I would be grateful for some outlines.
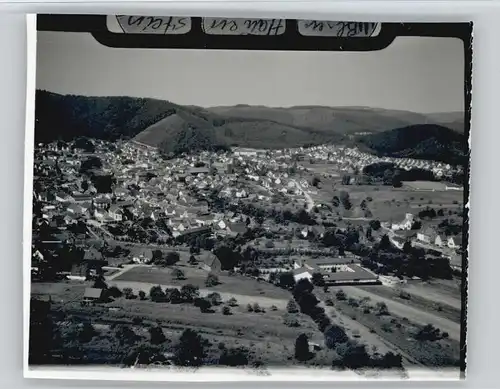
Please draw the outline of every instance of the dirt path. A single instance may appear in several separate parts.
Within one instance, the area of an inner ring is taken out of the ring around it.
[[[416,309],[408,305],[386,298],[380,296],[365,290],[363,290],[353,286],[348,286],[343,288],[347,296],[358,298],[369,297],[374,302],[384,302],[391,313],[397,316],[408,318],[410,321],[421,325],[432,324],[444,332],[448,332],[449,337],[460,342],[460,324],[456,323],[452,321],[422,310]]]
[[[148,265],[138,264],[128,264],[130,265],[125,265],[117,272],[112,274],[107,277],[106,276],[106,281],[112,281],[116,278],[122,275],[130,270],[135,267],[140,266],[144,267],[148,267]]]

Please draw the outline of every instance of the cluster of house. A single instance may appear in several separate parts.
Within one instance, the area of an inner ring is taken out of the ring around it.
[[[462,234],[447,237],[442,234],[439,234],[433,227],[428,227],[424,229],[417,230],[415,234],[406,235],[405,237],[399,236],[395,234],[391,234],[390,239],[393,244],[399,249],[403,249],[405,243],[411,238],[416,242],[429,245],[433,245],[437,248],[448,248],[454,250],[459,250],[462,246]],[[417,221],[414,215],[408,212],[402,222],[391,224],[391,231],[412,231]]]
[[[95,141],[96,153],[76,152],[67,146],[59,147],[54,143],[39,149],[36,162],[37,177],[51,178],[56,168],[62,177],[60,185],[52,185],[34,193],[35,198],[44,203],[43,218],[50,220],[56,215],[62,216],[66,225],[90,219],[102,224],[119,222],[132,218],[150,218],[154,221],[164,217],[168,218],[168,228],[175,238],[189,230],[212,226],[220,230],[226,230],[225,223],[238,223],[230,216],[209,214],[207,202],[202,198],[215,189],[219,196],[230,200],[243,199],[250,201],[269,201],[272,195],[279,193],[292,196],[302,196],[303,188],[288,176],[289,163],[279,159],[287,155],[282,153],[267,152],[263,154],[242,151],[231,154],[202,153],[195,157],[187,157],[165,161],[155,149],[140,147],[131,142],[114,144],[121,152],[107,152],[109,145],[104,142]],[[84,160],[92,156],[98,156],[103,163],[95,174],[112,175],[114,182],[111,193],[99,193],[93,184],[79,173],[79,168]],[[160,238],[167,231],[158,231]],[[194,198],[193,192],[202,195]]]
[[[352,164],[360,170],[364,167],[371,164],[385,162],[392,163],[399,168],[404,170],[419,169],[431,171],[433,172],[435,177],[440,178],[454,174],[463,172],[463,168],[460,166],[454,166],[445,163],[434,161],[417,159],[405,158],[379,157],[362,152],[356,148],[346,148],[344,151],[344,158],[349,160]]]

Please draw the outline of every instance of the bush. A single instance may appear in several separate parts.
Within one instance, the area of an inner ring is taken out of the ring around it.
[[[146,293],[144,291],[140,290],[138,293],[138,295],[140,299],[141,300],[145,300],[146,298]]]
[[[356,299],[352,298],[349,298],[348,301],[348,305],[354,307],[359,307],[359,303]]]
[[[300,325],[300,324],[296,317],[290,314],[285,314],[283,318],[283,321],[286,326],[291,327],[299,327]]]
[[[270,311],[276,311],[279,309],[274,305],[272,305],[270,309],[272,310]]]
[[[218,276],[212,273],[209,273],[205,281],[205,284],[208,288],[209,287],[215,286],[219,284]]]
[[[254,303],[253,306],[253,311],[257,313],[262,312],[263,312],[263,308],[262,310],[258,303]]]
[[[325,304],[328,306],[334,306],[333,300],[329,298],[325,300]]]
[[[211,302],[212,305],[217,306],[221,304],[222,303],[222,299],[220,294],[216,292],[214,292],[207,295],[207,299]]]
[[[177,280],[182,280],[186,279],[186,278],[183,271],[179,269],[175,268],[174,270],[173,268],[172,274],[173,278]]]
[[[231,310],[228,306],[224,306],[222,310],[223,315],[230,315],[232,314]]]
[[[287,304],[287,306],[286,308],[288,313],[298,313],[299,311],[299,309],[295,301],[291,299]]]
[[[346,300],[346,298],[347,298],[345,293],[342,289],[338,291],[337,290],[336,296],[337,300],[343,301],[341,300]]]
[[[402,368],[402,356],[399,354],[395,354],[391,352],[387,352],[387,353],[382,356],[382,357],[378,359],[374,359],[372,363],[373,363],[374,367],[376,367],[386,369]]]
[[[265,243],[265,247],[268,248],[274,248],[275,246],[274,242],[269,240]]]
[[[389,323],[384,323],[381,325],[381,329],[385,332],[391,333],[392,332],[392,328]]]
[[[432,324],[428,324],[422,328],[416,333],[415,337],[417,340],[426,341],[434,341],[439,339],[442,338],[441,331],[437,328],[435,328]]]
[[[133,293],[133,292],[132,288],[128,288],[128,287],[123,289],[123,295],[124,295],[126,299],[132,299],[136,297]]]
[[[230,307],[233,307],[238,306],[237,300],[233,297],[231,298],[227,301],[227,302]]]
[[[399,295],[400,298],[402,299],[409,300],[411,299],[411,295],[407,292],[403,291],[401,291]]]
[[[247,311],[249,312],[253,312],[253,308],[251,304],[247,304]]]
[[[377,314],[381,316],[385,315],[389,315],[389,311],[387,305],[383,302],[379,302],[376,304]]]

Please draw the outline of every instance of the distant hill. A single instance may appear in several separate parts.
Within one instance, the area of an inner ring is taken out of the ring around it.
[[[435,118],[412,112],[361,107],[337,107],[301,106],[286,108],[240,105],[225,107],[204,108],[193,106],[182,106],[168,101],[146,98],[122,97],[89,97],[57,94],[39,90],[36,94],[36,118],[35,135],[37,141],[68,140],[83,136],[108,140],[131,139],[174,153],[187,150],[211,149],[229,146],[261,148],[282,148],[344,141],[361,133],[377,133],[406,126],[444,120],[460,120],[460,114],[439,114]]]
[[[69,140],[79,136],[85,136],[95,138],[112,140],[124,137],[132,137],[151,125],[175,112],[177,106],[169,102],[160,100],[125,97],[92,97],[68,95],[62,95],[45,91],[37,90],[36,95],[35,115],[36,119],[35,128],[35,138],[39,141],[50,141],[56,139],[62,139]]]
[[[466,150],[466,140],[465,135],[452,130],[443,126],[432,124],[423,124],[419,125],[413,125],[382,132],[377,134],[372,134],[360,137],[358,139],[359,144],[364,148],[380,156],[384,156],[408,158],[434,160],[454,164],[463,164],[465,160]]]

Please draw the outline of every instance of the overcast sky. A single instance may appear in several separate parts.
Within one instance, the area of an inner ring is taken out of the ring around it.
[[[101,96],[123,95],[166,99],[179,104],[213,106],[242,104],[276,106],[311,105],[336,106],[363,106],[406,110],[425,113],[434,112],[463,111],[464,107],[464,55],[462,43],[459,39],[399,37],[391,46],[381,51],[352,53],[336,52],[284,52],[118,49],[103,47],[88,33],[38,32],[37,88],[59,93]]]

